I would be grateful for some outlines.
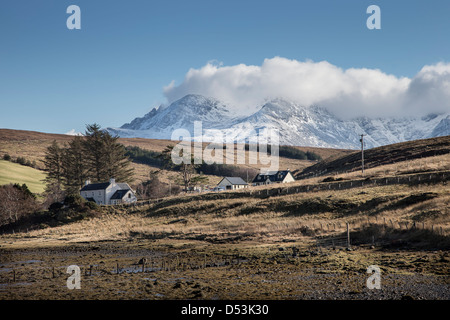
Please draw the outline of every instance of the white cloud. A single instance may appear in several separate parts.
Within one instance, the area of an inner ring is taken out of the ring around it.
[[[306,106],[314,104],[325,107],[337,115],[345,118],[364,115],[372,117],[401,115],[405,113],[424,114],[432,112],[450,112],[450,64],[440,63],[425,67],[412,79],[387,74],[377,69],[356,68],[342,69],[325,61],[317,62],[292,60],[280,57],[269,59],[265,59],[261,66],[247,65],[243,64],[228,66],[210,62],[199,69],[190,69],[181,84],[177,85],[173,82],[163,89],[169,103],[189,94],[199,94],[219,99],[235,107],[235,112],[242,113],[253,111],[255,107],[260,107],[267,99],[282,98],[297,102]]]
[[[405,111],[409,111],[414,113],[419,111],[440,112],[450,112],[450,63],[439,63],[431,66],[424,66],[416,76],[412,80],[408,89],[407,96],[408,100],[404,107]]]

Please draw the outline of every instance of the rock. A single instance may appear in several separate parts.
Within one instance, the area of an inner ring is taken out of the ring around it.
[[[192,296],[192,298],[203,298],[205,297],[204,293],[200,290],[195,290],[191,292]]]

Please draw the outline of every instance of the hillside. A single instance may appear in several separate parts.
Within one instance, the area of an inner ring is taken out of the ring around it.
[[[405,142],[369,149],[364,151],[364,157],[365,169],[375,168],[380,166],[399,163],[412,160],[445,155],[450,153],[450,136],[439,137]],[[341,156],[330,157],[318,163],[306,168],[296,175],[296,179],[302,179],[310,177],[357,171],[361,171],[361,151],[354,151],[349,154]]]
[[[41,161],[44,159],[47,147],[54,141],[62,145],[69,142],[73,137],[68,135],[43,133],[32,131],[5,129],[0,129],[0,157],[7,153],[14,158],[19,157],[23,157],[28,160],[36,162],[38,168],[43,169],[43,165]],[[166,146],[175,144],[176,142],[169,140],[150,139],[140,138],[120,138],[119,142],[126,146],[136,146],[143,149],[158,152],[163,151]],[[316,162],[314,161],[290,159],[288,158],[280,157],[280,169],[300,170]],[[310,151],[315,153],[324,158],[350,153],[349,150],[332,149],[328,148],[297,147],[295,148],[305,152]],[[149,172],[158,169],[141,164],[133,163],[132,165],[135,170],[135,184],[147,180],[149,176]],[[173,178],[173,173],[165,171],[161,178],[164,183],[171,177]],[[220,177],[210,176],[210,184],[214,184],[220,181]],[[247,163],[240,166],[259,168],[258,164],[249,164],[247,152]],[[202,145],[206,146],[207,142]]]
[[[12,183],[25,184],[27,185],[31,192],[40,194],[44,191],[45,187],[43,180],[46,176],[45,173],[39,170],[29,167],[3,160],[0,160],[0,185]]]

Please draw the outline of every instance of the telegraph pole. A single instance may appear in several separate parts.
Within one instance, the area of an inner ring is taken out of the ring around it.
[[[361,141],[361,158],[362,172],[363,177],[364,175],[364,138],[363,140],[364,134],[359,135],[361,136],[360,143]]]

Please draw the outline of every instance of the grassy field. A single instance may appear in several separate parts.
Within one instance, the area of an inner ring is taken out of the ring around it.
[[[42,171],[29,167],[3,160],[0,160],[0,185],[12,183],[17,183],[21,185],[25,183],[27,185],[31,192],[39,194],[43,193],[45,186],[42,180],[45,179],[46,174]]]

